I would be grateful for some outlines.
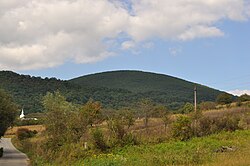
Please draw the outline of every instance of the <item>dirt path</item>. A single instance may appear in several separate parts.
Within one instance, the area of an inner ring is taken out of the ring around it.
[[[3,157],[1,158],[0,159],[0,166],[28,166],[28,157],[23,153],[17,150],[13,145],[10,138],[3,138],[1,139],[0,140],[0,147],[3,147],[4,149]]]

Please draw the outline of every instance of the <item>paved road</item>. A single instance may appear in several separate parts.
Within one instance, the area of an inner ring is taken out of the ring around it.
[[[28,157],[23,153],[19,151],[12,145],[11,140],[10,138],[4,138],[0,139],[0,147],[3,147],[4,149],[3,157],[1,158],[0,159],[0,166],[28,166]]]

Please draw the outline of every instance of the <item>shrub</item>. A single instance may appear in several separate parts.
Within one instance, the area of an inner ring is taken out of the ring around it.
[[[199,108],[202,110],[209,110],[216,109],[216,103],[214,102],[206,101],[208,102],[203,102],[199,104]]]
[[[110,143],[114,146],[121,145],[119,146],[132,145],[138,144],[136,137],[129,133],[125,130],[125,123],[124,125],[123,121],[120,121],[117,119],[113,120],[109,120],[108,123],[109,132],[110,130],[112,137],[113,135],[113,140],[111,140],[112,142]]]
[[[228,115],[226,116],[225,116],[221,118],[217,118],[215,121],[215,123],[217,127],[218,132],[221,131],[234,131],[238,129],[239,129],[238,123],[239,125],[240,118],[236,116],[232,116]]]
[[[117,141],[121,141],[125,135],[126,133],[125,129],[124,128],[124,124],[120,121],[117,119],[113,120],[109,120],[108,125],[108,127],[111,133],[116,140],[117,138]]]
[[[123,139],[122,145],[124,146],[129,145],[138,145],[139,143],[137,139],[132,133],[129,133],[125,135]]]
[[[190,139],[193,135],[192,127],[191,126],[192,122],[191,118],[190,118],[186,116],[179,116],[176,120],[172,125],[171,131],[172,129],[172,134],[173,138],[176,138],[183,141],[186,140]]]
[[[0,150],[0,157],[4,156],[3,155],[3,147],[1,147]]]
[[[20,140],[22,140],[33,137],[36,133],[37,135],[37,131],[36,130],[32,131],[26,128],[20,128],[18,129],[16,135],[17,133],[17,138]]]
[[[186,103],[179,111],[180,113],[184,113],[187,114],[193,111],[194,111],[194,107],[193,104],[189,103]]]
[[[205,117],[205,116],[201,118],[198,123],[199,123],[198,128],[198,136],[205,136],[211,134],[212,134],[212,130],[211,130],[213,127],[213,120],[209,117]]]
[[[198,136],[205,136],[210,134],[217,133],[223,131],[234,131],[240,129],[244,129],[244,128],[246,125],[245,121],[238,116],[234,115],[225,115],[221,117],[214,117],[204,116],[198,120],[198,129],[199,133]]]
[[[103,133],[102,132],[99,128],[94,128],[96,129],[92,130],[91,135],[92,135],[93,143],[95,147],[96,148],[101,150],[102,151],[108,150],[107,149],[108,147],[105,142]]]

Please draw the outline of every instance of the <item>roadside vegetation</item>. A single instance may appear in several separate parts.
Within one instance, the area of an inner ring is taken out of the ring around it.
[[[222,159],[227,160],[228,165],[236,162],[231,159],[237,156],[241,156],[242,160],[237,164],[242,165],[250,163],[249,153],[250,145],[249,140],[250,138],[250,105],[248,101],[240,101],[241,104],[223,106],[224,103],[203,102],[199,104],[198,111],[194,113],[194,106],[190,103],[186,104],[175,114],[167,108],[161,105],[157,105],[148,99],[144,99],[137,103],[137,109],[126,108],[119,110],[111,110],[103,109],[101,103],[95,101],[91,99],[84,105],[75,104],[68,102],[64,96],[58,92],[53,93],[48,93],[43,100],[43,104],[46,111],[44,118],[44,125],[45,129],[38,132],[31,129],[25,130],[19,128],[13,141],[20,149],[28,154],[31,159],[33,165],[141,165],[207,165],[224,165],[220,163]],[[221,108],[217,109],[219,103]]]
[[[13,101],[11,96],[7,93],[4,90],[0,89],[0,138],[2,137],[8,128],[9,127],[12,125],[16,117],[17,113],[17,107],[15,103]]]

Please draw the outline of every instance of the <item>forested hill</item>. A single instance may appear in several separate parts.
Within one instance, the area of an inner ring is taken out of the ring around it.
[[[48,92],[53,92],[58,90],[66,96],[68,101],[81,104],[87,102],[91,98],[101,102],[105,108],[116,108],[132,106],[140,100],[144,98],[150,98],[156,103],[165,105],[173,109],[175,109],[187,102],[193,102],[193,95],[194,83],[166,75],[145,72],[135,71],[117,71],[94,74],[81,77],[66,81],[59,80],[55,78],[47,78],[43,79],[39,77],[34,77],[27,75],[22,75],[9,71],[0,71],[0,88],[4,89],[13,95],[16,102],[28,112],[39,112],[43,111],[41,100],[44,95]],[[201,85],[197,85],[198,93],[198,101],[214,101],[215,99],[221,92]]]
[[[152,73],[139,71],[113,71],[109,72],[106,72],[88,75],[69,80],[69,82],[79,85],[83,87],[89,86],[96,87],[103,87],[111,89],[124,89],[134,93],[140,98],[144,97],[149,98],[158,103],[162,103],[171,107],[176,108],[182,104],[186,102],[193,102],[193,91],[196,84],[185,80],[174,77],[161,74]],[[215,101],[216,97],[223,92],[201,85],[197,84],[198,94],[198,101]]]
[[[84,76],[76,78],[68,81],[82,86],[86,86],[103,87],[115,89],[124,89],[135,92],[142,92],[155,91],[164,92],[175,91],[185,92],[185,90],[189,91],[193,91],[193,89],[196,84],[191,82],[185,81],[185,80],[170,76],[161,74],[147,72],[139,71],[133,71],[125,70],[121,71],[113,71],[94,74]],[[202,92],[205,91],[209,94],[214,93],[218,94],[220,91],[203,86],[197,85]]]

